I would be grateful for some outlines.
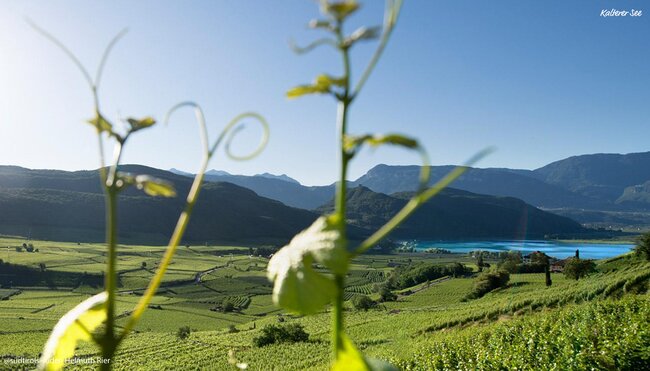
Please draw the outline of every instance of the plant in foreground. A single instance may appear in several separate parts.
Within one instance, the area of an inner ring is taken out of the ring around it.
[[[336,189],[334,213],[320,217],[308,228],[294,237],[289,244],[276,253],[268,264],[268,278],[274,282],[273,299],[276,304],[289,310],[303,314],[311,314],[323,310],[327,304],[332,303],[332,342],[334,362],[333,369],[362,370],[393,367],[385,362],[366,358],[359,352],[345,334],[343,315],[343,303],[344,283],[351,260],[371,248],[392,231],[421,205],[439,192],[466,170],[466,166],[457,167],[432,186],[428,187],[430,170],[426,153],[417,140],[398,134],[379,135],[375,134],[353,135],[348,133],[348,115],[350,107],[361,91],[383,52],[397,21],[403,0],[387,0],[383,27],[362,27],[348,35],[344,31],[345,21],[360,7],[356,0],[332,1],[320,0],[320,9],[325,18],[311,21],[309,27],[327,32],[329,36],[319,39],[303,48],[294,46],[295,52],[304,53],[321,46],[333,47],[342,56],[343,76],[318,75],[312,84],[298,86],[286,92],[289,99],[309,94],[324,94],[333,97],[338,104],[337,125],[339,148],[340,173]],[[351,247],[346,236],[346,182],[348,165],[364,145],[375,147],[390,144],[417,151],[421,155],[423,162],[421,169],[419,187],[416,193],[404,207],[383,226],[357,246]],[[353,85],[351,73],[350,51],[358,42],[379,39],[378,45],[370,61],[358,81]],[[324,273],[314,269],[314,263],[325,267],[328,272]],[[483,156],[487,151],[483,151],[470,160],[469,165]]]
[[[78,305],[62,317],[53,330],[45,346],[39,364],[39,369],[56,370],[63,368],[67,359],[73,356],[77,343],[81,340],[94,341],[101,350],[101,369],[110,369],[118,346],[134,328],[156,292],[186,229],[200,192],[207,166],[219,146],[225,140],[226,154],[234,160],[247,160],[255,157],[262,151],[268,140],[268,126],[264,118],[257,113],[249,112],[238,115],[227,124],[213,144],[209,143],[206,123],[201,107],[194,102],[183,102],[173,107],[166,116],[166,123],[172,113],[183,107],[193,107],[199,127],[203,158],[186,199],[185,207],[179,218],[164,255],[153,278],[135,308],[131,311],[120,333],[117,329],[116,323],[117,269],[117,201],[120,193],[130,187],[136,187],[151,196],[174,197],[176,192],[172,184],[150,176],[125,173],[118,171],[123,150],[132,135],[155,125],[156,121],[152,117],[136,118],[127,118],[121,131],[102,114],[98,94],[103,68],[112,48],[125,33],[121,32],[110,42],[103,55],[94,79],[73,53],[49,33],[32,24],[36,30],[59,47],[69,57],[82,73],[90,88],[94,99],[94,117],[88,121],[95,129],[98,140],[100,160],[100,182],[105,194],[106,204],[107,265],[105,277],[105,291],[91,297]],[[262,143],[251,153],[243,156],[233,154],[230,150],[230,143],[239,130],[243,121],[252,119],[263,127]],[[104,140],[110,140],[115,144],[112,160],[107,168],[104,156]],[[186,331],[179,330],[178,336],[182,338],[189,334],[189,327]]]

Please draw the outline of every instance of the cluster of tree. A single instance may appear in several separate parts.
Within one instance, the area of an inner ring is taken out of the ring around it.
[[[431,248],[427,249],[424,251],[425,253],[438,254],[449,254],[453,253],[449,250],[440,248],[435,247],[437,248]]]
[[[302,325],[295,323],[289,323],[291,324],[275,325],[268,325],[263,328],[261,336],[253,338],[253,344],[258,347],[260,347],[272,344],[283,343],[307,342],[309,338],[309,334],[304,329]]]
[[[474,250],[467,253],[472,257],[477,258],[481,255],[484,259],[499,260],[505,260],[508,256],[510,253],[510,251],[492,251],[478,250]]]
[[[471,270],[460,263],[444,264],[422,263],[419,264],[399,267],[394,270],[388,282],[388,288],[394,288],[401,289],[413,286],[427,281],[436,279],[447,276],[460,277],[471,273]]]
[[[249,254],[253,256],[263,257],[267,258],[276,252],[278,249],[273,248],[269,247],[259,247],[255,248],[249,248]]]
[[[17,286],[36,286],[59,287],[78,287],[81,285],[88,285],[92,287],[101,287],[105,281],[102,275],[93,274],[48,270],[45,263],[39,263],[38,268],[34,267],[4,262],[0,262],[0,286],[6,287]]]
[[[39,249],[34,247],[35,246],[31,243],[27,244],[28,243],[23,243],[22,246],[16,246],[15,248],[16,252],[21,252],[24,250],[27,252],[33,253],[34,252],[39,252]]]
[[[366,311],[369,309],[373,308],[378,304],[368,296],[366,295],[355,295],[351,300],[353,305],[356,310],[362,310]]]
[[[648,232],[639,237],[639,238],[636,245],[635,250],[636,255],[641,257],[649,261],[650,261],[650,232]]]
[[[468,294],[467,299],[474,299],[479,298],[483,296],[487,293],[501,287],[505,287],[509,281],[510,275],[507,271],[503,270],[498,270],[496,271],[484,272],[479,275],[474,283],[473,290]]]

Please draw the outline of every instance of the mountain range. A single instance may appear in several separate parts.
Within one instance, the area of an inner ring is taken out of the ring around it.
[[[570,157],[533,170],[498,168],[471,168],[452,184],[453,188],[487,195],[515,197],[537,207],[577,218],[582,223],[607,222],[615,212],[621,224],[638,224],[639,220],[633,214],[650,212],[650,152],[625,154],[595,154]],[[207,180],[231,182],[250,189],[262,196],[278,200],[290,206],[306,209],[315,209],[331,199],[334,193],[334,185],[316,186],[304,186],[286,176],[276,177],[234,175],[213,171],[207,176]],[[386,194],[413,191],[417,184],[420,166],[394,166],[381,164],[376,166],[356,180],[348,182],[351,187],[362,185],[374,191]],[[454,166],[431,166],[431,183],[437,181],[454,168]],[[650,216],[645,221],[650,225]]]
[[[104,237],[104,202],[97,171],[32,170],[13,166],[0,166],[0,233],[43,239],[74,241],[101,241]],[[425,205],[393,235],[400,238],[454,239],[499,238],[537,238],[548,235],[585,233],[584,229],[576,222],[538,209],[515,198],[490,196],[449,189]],[[275,245],[285,243],[294,235],[305,228],[331,205],[331,194],[322,207],[313,211],[288,206],[276,200],[264,197],[249,189],[229,182],[219,181],[206,181],[185,236],[186,242],[197,243],[261,243]],[[147,174],[173,183],[180,197],[170,199],[149,197],[134,188],[121,193],[118,207],[120,239],[124,242],[160,244],[167,241],[183,205],[184,195],[189,189],[193,180],[186,175],[137,165],[124,165],[119,170],[135,174]],[[349,192],[350,237],[358,240],[369,235],[405,204],[408,194],[400,193],[389,195],[376,192],[358,185]],[[249,177],[211,172],[210,177],[225,177],[255,185],[274,184],[280,189],[295,189],[302,186],[293,182],[263,175]]]

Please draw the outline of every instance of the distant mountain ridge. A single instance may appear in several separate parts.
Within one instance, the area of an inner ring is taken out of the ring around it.
[[[73,241],[100,241],[104,239],[104,201],[97,171],[84,171],[70,172],[51,170],[32,170],[16,167],[0,167],[0,233],[30,235],[35,238],[58,239]],[[318,216],[312,212],[287,206],[275,200],[261,197],[251,190],[226,182],[212,183],[208,182],[204,187],[187,231],[185,239],[192,242],[215,241],[267,241],[271,243],[287,242],[293,235],[308,226]],[[136,165],[120,166],[120,171],[150,175],[172,182],[180,197],[169,199],[149,197],[134,188],[121,193],[119,205],[119,226],[122,239],[152,243],[164,243],[170,236],[184,203],[184,197],[191,185],[193,179],[162,170]]]
[[[448,188],[422,206],[408,219],[392,233],[392,237],[404,239],[444,239],[448,240],[473,238],[506,239],[521,239],[542,238],[553,236],[584,233],[585,229],[578,223],[570,219],[540,210],[516,198],[481,195],[455,189]],[[405,205],[413,192],[405,192],[389,195],[375,192],[363,186],[358,186],[347,193],[347,219],[353,225],[373,232],[383,225]],[[322,213],[332,212],[334,206],[332,201],[317,210]]]
[[[618,154],[598,154],[575,156],[549,164],[533,171],[534,176],[550,184],[556,185],[575,193],[616,203],[617,199],[622,196],[625,188],[643,184],[650,180],[650,152]]]
[[[322,205],[331,199],[334,194],[334,185],[324,186],[303,186],[296,180],[284,174],[280,175],[276,175],[265,173],[252,176],[240,175],[233,175],[223,171],[211,170],[205,174],[205,180],[216,182],[229,182],[252,190],[261,196],[277,200],[289,206],[310,210],[314,209]],[[193,177],[193,174],[182,172],[176,174]]]
[[[104,200],[97,171],[85,171],[31,170],[18,167],[0,166],[0,233],[29,236],[35,238],[74,241],[101,241],[104,237]],[[403,238],[527,238],[559,233],[581,233],[584,229],[578,224],[565,218],[544,212],[513,198],[502,198],[449,189],[439,197],[423,206],[412,221],[408,222],[394,235]],[[184,239],[191,243],[224,242],[282,244],[312,223],[324,207],[315,212],[287,206],[278,201],[260,196],[253,191],[231,183],[207,181],[204,187]],[[120,171],[136,174],[146,174],[172,182],[180,196],[172,199],[149,197],[134,188],[121,193],[118,207],[120,239],[124,242],[155,244],[165,243],[172,231],[184,203],[184,197],[191,185],[192,179],[187,176],[138,165],[120,166]],[[400,193],[388,196],[358,185],[349,192],[351,226],[348,237],[359,239],[370,234],[405,204],[407,195]],[[284,185],[285,189],[302,186],[276,178],[230,176],[236,179]],[[516,235],[523,216],[528,223],[524,234]],[[329,188],[330,196],[324,203],[332,204],[333,189]]]

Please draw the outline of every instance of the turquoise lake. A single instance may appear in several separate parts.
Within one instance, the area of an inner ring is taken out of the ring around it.
[[[406,242],[413,245],[418,250],[425,250],[431,248],[441,248],[457,253],[466,253],[474,250],[497,251],[506,251],[510,250],[521,251],[523,255],[536,251],[540,251],[557,258],[564,258],[575,255],[576,248],[580,251],[580,258],[599,259],[612,257],[623,254],[630,251],[635,245],[628,244],[586,243],[578,243],[547,241],[534,241],[530,240],[522,241],[483,241],[451,242],[429,241],[421,240]]]

